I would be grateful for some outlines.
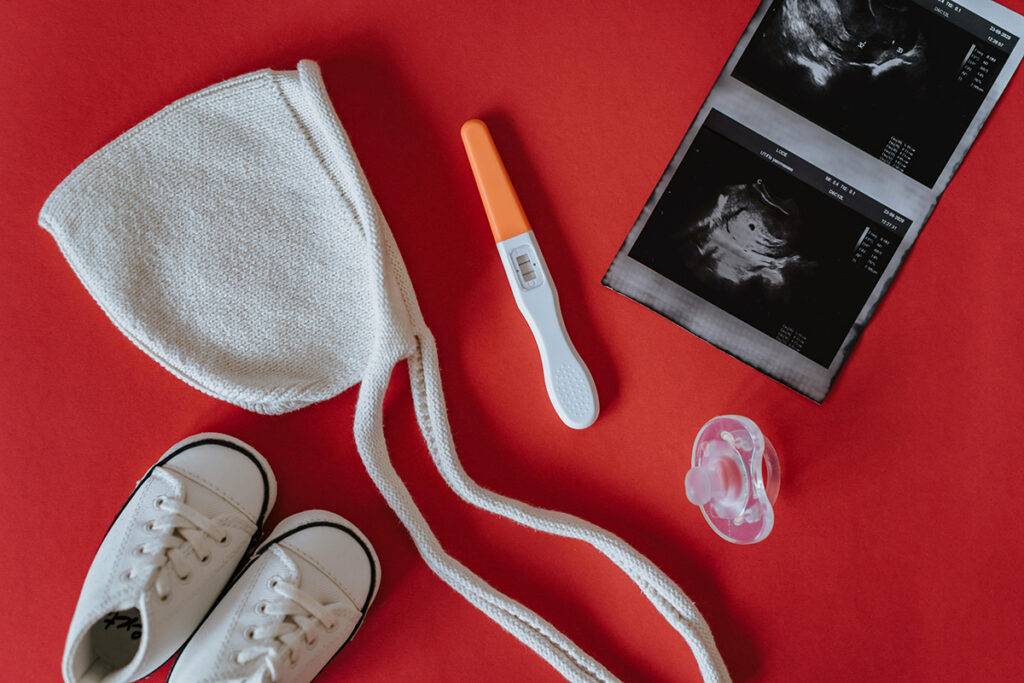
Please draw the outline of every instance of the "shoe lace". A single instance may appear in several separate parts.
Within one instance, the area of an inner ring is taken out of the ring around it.
[[[169,496],[161,496],[156,499],[156,507],[161,513],[157,518],[147,523],[146,528],[157,535],[136,549],[136,557],[128,576],[145,575],[147,587],[152,585],[160,601],[166,601],[170,594],[172,574],[182,581],[188,579],[192,570],[191,555],[204,563],[208,561],[212,552],[210,542],[223,543],[227,538],[225,529],[216,522],[183,501]],[[155,468],[152,476],[171,485],[173,490],[184,491],[184,483],[166,470]]]
[[[238,683],[265,683],[277,681],[286,664],[296,664],[302,644],[311,647],[316,644],[317,634],[321,627],[332,632],[342,620],[358,621],[361,614],[357,609],[343,603],[323,604],[297,586],[279,577],[275,577],[271,582],[271,588],[278,596],[262,604],[261,612],[269,616],[282,616],[282,620],[270,624],[252,627],[246,631],[246,637],[256,643],[236,654],[236,660],[240,665],[260,659],[260,665],[249,678],[239,679]]]

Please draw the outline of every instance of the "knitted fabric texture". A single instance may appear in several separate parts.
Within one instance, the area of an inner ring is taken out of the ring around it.
[[[572,681],[613,681],[613,675],[541,617],[490,586],[444,551],[392,465],[384,437],[383,398],[394,366],[407,358],[417,418],[433,460],[448,485],[465,501],[535,529],[591,543],[624,571],[687,642],[706,681],[726,681],[729,677],[705,620],[679,587],[651,562],[615,535],[573,516],[533,507],[482,488],[469,478],[458,460],[446,415],[435,343],[423,320],[404,263],[328,97],[317,64],[303,60],[295,72],[259,71],[221,83],[179,100],[127,132],[86,160],[55,190],[42,209],[39,223],[50,231],[83,284],[121,331],[172,373],[203,392],[253,411],[275,415],[327,399],[360,382],[354,427],[357,448],[371,478],[409,532],[424,560],[438,576]]]

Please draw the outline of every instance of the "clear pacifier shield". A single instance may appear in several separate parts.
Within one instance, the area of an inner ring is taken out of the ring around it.
[[[714,417],[702,427],[695,440],[692,455],[692,467],[685,479],[686,494],[691,503],[698,505],[709,524],[721,537],[733,543],[750,544],[764,539],[771,531],[774,520],[772,505],[777,498],[780,480],[780,469],[777,455],[773,447],[753,421],[743,416],[729,415]]]

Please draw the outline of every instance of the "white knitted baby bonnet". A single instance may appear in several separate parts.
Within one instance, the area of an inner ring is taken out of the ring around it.
[[[595,546],[626,572],[689,645],[707,682],[730,679],[707,625],[692,602],[661,570],[618,537],[577,517],[533,507],[482,488],[467,476],[457,457],[448,424],[435,343],[422,318],[406,268],[327,95],[317,64],[302,60],[296,72],[260,71],[226,81],[181,99],[117,138],[84,162],[54,192],[41,210],[40,224],[50,231],[84,285],[123,333],[175,375],[208,394],[256,412],[272,414],[290,411],[331,397],[360,382],[354,428],[357,447],[370,476],[411,535],[425,561],[444,581],[573,681],[612,681],[613,675],[541,617],[491,587],[444,551],[391,464],[383,432],[383,397],[394,366],[407,358],[418,422],[436,466],[450,487],[467,502],[538,530],[583,540]]]

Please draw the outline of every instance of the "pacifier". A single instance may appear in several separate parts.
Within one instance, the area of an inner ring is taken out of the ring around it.
[[[712,529],[725,540],[739,544],[751,544],[762,540],[770,533],[774,521],[773,504],[777,498],[780,482],[780,468],[776,451],[753,421],[743,416],[727,415],[713,418],[702,427],[695,440],[692,455],[692,466],[685,478],[686,496],[691,503],[698,506]]]

